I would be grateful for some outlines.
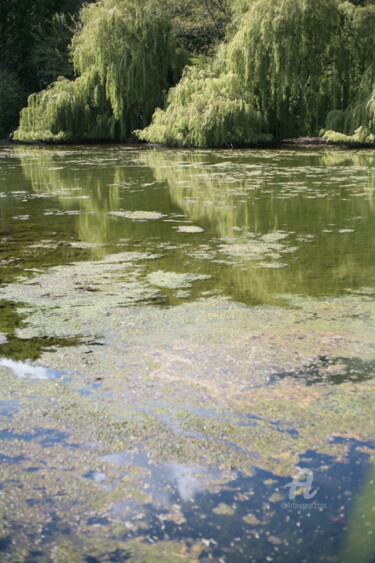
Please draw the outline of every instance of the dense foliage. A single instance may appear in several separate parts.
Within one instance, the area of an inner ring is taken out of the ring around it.
[[[226,146],[258,143],[273,138],[319,135],[322,130],[328,140],[375,142],[375,1],[371,0],[206,0],[101,0],[82,7],[79,23],[64,13],[81,4],[81,0],[63,0],[63,14],[54,13],[54,0],[33,0],[29,6],[44,5],[46,13],[33,26],[34,47],[30,59],[36,74],[40,92],[29,97],[28,106],[23,111],[15,139],[65,141],[95,139],[128,139],[135,132],[143,140],[178,146]],[[8,130],[26,90],[18,72],[7,69],[0,76],[5,85],[0,92],[0,130]],[[9,94],[15,87],[19,95],[9,100]],[[183,67],[188,61],[190,55],[190,66],[186,67],[179,82]],[[68,44],[73,35],[70,60]]]
[[[178,45],[188,51],[191,55],[196,56],[203,55],[208,56],[212,55],[218,43],[224,39],[227,25],[230,20],[230,0],[157,0],[161,10],[169,16]]]
[[[39,94],[30,96],[27,108],[22,111],[20,125],[14,138],[23,140],[38,139],[53,140],[128,139],[135,128],[143,127],[149,123],[155,108],[163,103],[164,96],[170,86],[178,80],[184,61],[174,42],[169,22],[155,3],[144,0],[102,0],[96,3],[84,6],[81,12],[82,27],[74,36],[72,44],[74,69],[79,78],[73,81],[61,79]]]
[[[179,146],[217,146],[230,145],[234,139],[237,144],[245,145],[270,140],[270,135],[266,134],[267,126],[260,112],[256,111],[242,91],[238,76],[230,73],[216,75],[214,71],[189,67],[179,85],[170,91],[167,111],[157,110],[154,116],[153,123],[146,130],[136,132],[140,138],[149,141]]]
[[[19,113],[20,109],[25,105],[28,95],[45,87],[52,81],[62,74],[67,76],[72,73],[72,67],[68,60],[68,46],[75,28],[74,19],[80,8],[83,0],[4,0],[0,5],[0,138],[7,135],[18,125]]]
[[[60,77],[73,78],[74,74],[69,47],[73,35],[80,25],[78,15],[84,0],[18,0],[0,3],[0,138],[6,136],[17,127],[19,120],[19,112],[26,103],[28,95],[46,88]],[[224,37],[226,23],[229,19],[228,0],[159,0],[155,1],[159,10],[167,17],[172,27],[177,47],[186,49],[194,57],[211,54],[217,45]],[[118,0],[117,4],[128,4],[127,0]],[[46,122],[41,130],[47,130],[50,122]],[[39,138],[35,130],[30,137]],[[95,0],[85,0],[85,4],[92,2]]]
[[[219,144],[236,144],[257,140],[256,129],[250,131],[247,119],[237,119],[239,108],[246,108],[246,114],[262,115],[262,134],[266,123],[269,131],[275,138],[305,135],[316,135],[325,126],[327,115],[340,116],[353,106],[341,121],[346,121],[348,133],[363,124],[367,130],[373,119],[373,102],[369,92],[363,97],[363,91],[373,82],[370,70],[375,58],[375,6],[355,6],[351,3],[334,0],[248,0],[237,3],[231,36],[218,52],[215,62],[217,76],[213,79],[206,74],[195,78],[193,87],[190,83],[192,78],[188,72],[169,96],[167,109],[156,113],[151,126],[138,135],[149,141],[181,145],[212,145],[213,118],[206,120],[205,115],[216,115],[216,127],[221,131],[213,136]],[[221,76],[223,85],[229,72],[234,78],[236,89],[224,88],[217,99],[217,84]],[[222,132],[223,112],[230,115],[227,131]],[[185,96],[194,87],[194,95]],[[207,102],[203,110],[203,98]],[[222,111],[215,109],[219,105]]]
[[[24,91],[23,86],[16,73],[4,69],[0,70],[0,138],[7,136],[14,126],[17,121],[17,117],[20,107],[24,100]]]
[[[354,101],[344,110],[333,111],[328,114],[326,125],[327,129],[323,137],[329,141],[345,143],[360,143],[371,144],[375,143],[375,68],[373,64],[364,74],[361,83]]]

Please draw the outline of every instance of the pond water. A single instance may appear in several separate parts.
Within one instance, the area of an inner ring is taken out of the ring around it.
[[[182,151],[129,146],[74,147],[4,146],[0,150],[0,506],[0,560],[12,562],[190,561],[255,562],[375,562],[374,424],[375,324],[375,152],[319,149]]]

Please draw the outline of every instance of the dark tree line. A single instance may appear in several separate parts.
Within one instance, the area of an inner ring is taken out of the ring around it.
[[[69,61],[68,46],[75,29],[75,19],[84,0],[3,0],[0,5],[0,137],[4,137],[17,126],[20,108],[26,103],[27,97],[31,92],[40,90],[62,73],[71,75],[72,69]]]

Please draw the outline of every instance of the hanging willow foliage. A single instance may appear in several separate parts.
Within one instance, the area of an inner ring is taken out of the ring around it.
[[[328,111],[347,108],[356,95],[362,75],[374,60],[375,32],[374,7],[359,8],[350,3],[336,0],[260,0],[251,4],[250,8],[241,21],[237,32],[228,46],[229,68],[244,78],[244,87],[251,95],[254,106],[266,116],[271,132],[278,137],[316,134],[324,125]]]
[[[323,138],[329,141],[345,143],[375,144],[375,66],[373,64],[363,76],[357,95],[356,99],[345,111],[339,110],[330,112],[327,117],[326,128]]]
[[[136,131],[137,136],[144,140],[160,143],[172,146],[216,146],[253,144],[270,140],[271,136],[267,134],[267,126],[260,113],[253,108],[242,91],[239,79],[232,73],[216,75],[214,71],[189,67],[179,84],[169,92],[167,111],[157,109],[151,125],[143,131]]]
[[[328,113],[326,124],[326,131],[323,137],[328,141],[351,143],[375,143],[375,6],[371,5],[357,8],[349,7],[353,40],[358,60],[357,65],[357,72],[352,79],[356,86],[359,79],[359,85],[355,88],[347,106],[342,109],[334,110]],[[347,2],[344,7],[348,10]]]
[[[215,78],[208,73],[199,76],[191,70],[169,96],[166,112],[157,110],[151,126],[137,135],[146,140],[181,145],[204,145],[252,142],[260,132],[265,132],[264,123],[268,124],[268,131],[277,138],[304,135],[316,135],[325,125],[327,114],[332,111],[343,111],[357,98],[363,76],[375,59],[375,31],[374,6],[360,7],[338,0],[238,0],[234,5],[234,15],[227,43],[219,50],[214,62]],[[212,125],[215,121],[214,112],[218,113],[216,127],[221,133],[213,133]],[[260,120],[253,130],[254,120],[243,116],[257,116]],[[231,115],[231,119],[225,120],[223,114]]]
[[[329,104],[338,104],[341,96],[340,87],[340,72],[336,61],[335,44],[340,31],[340,19],[336,0],[263,0],[255,3],[241,21],[240,28],[228,47],[229,63],[230,68],[243,77],[244,87],[250,92],[255,107],[265,114],[273,134],[279,137],[313,133],[324,120]]]
[[[130,137],[133,130],[148,125],[156,106],[162,105],[168,88],[179,79],[185,61],[182,52],[176,49],[169,22],[152,0],[101,0],[94,4],[87,4],[81,11],[81,30],[73,37],[72,48],[74,68],[78,78],[73,81],[60,79],[41,93],[30,96],[27,109],[22,110],[19,129],[13,134],[16,140],[44,140],[125,139]]]
[[[182,55],[176,48],[167,15],[161,13],[162,0],[100,0],[84,7],[81,13],[82,29],[73,37],[72,48],[74,68],[78,77],[75,81],[59,80],[46,90],[30,97],[28,107],[22,111],[20,126],[14,135],[16,139],[74,140],[97,139],[127,139],[135,129],[140,139],[180,146],[218,146],[252,144],[268,139],[270,134],[276,138],[318,134],[323,127],[327,128],[326,138],[342,135],[371,142],[374,131],[374,73],[371,69],[375,68],[375,6],[339,0],[235,0],[227,40],[206,67],[188,69],[179,84],[170,92],[165,110],[157,109],[151,125],[142,131],[150,122],[155,109],[163,107],[168,88],[178,80],[184,63]]]
[[[360,97],[360,102],[364,102],[363,90],[366,90],[366,104],[369,97],[368,78],[364,80],[375,60],[375,6],[355,6],[352,2],[335,0],[259,0],[251,3],[249,11],[241,20],[238,31],[228,46],[229,68],[244,78],[244,86],[251,95],[254,106],[266,116],[271,131],[275,136],[282,137],[317,134],[324,125],[328,112],[344,110]]]

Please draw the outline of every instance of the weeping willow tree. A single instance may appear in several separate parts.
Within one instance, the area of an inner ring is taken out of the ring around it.
[[[229,67],[242,77],[244,86],[250,93],[255,107],[266,116],[272,133],[279,137],[314,133],[319,125],[323,123],[329,104],[337,104],[341,95],[340,88],[340,71],[335,50],[335,44],[340,32],[340,19],[336,0],[262,0],[255,3],[243,18],[239,29],[228,47]]]
[[[356,99],[346,110],[340,110],[332,111],[327,115],[326,129],[323,138],[329,141],[343,143],[375,144],[375,64],[364,74]]]
[[[324,127],[328,112],[345,111],[357,98],[362,80],[375,58],[375,23],[373,6],[356,6],[352,3],[338,0],[238,0],[234,5],[232,24],[229,29],[228,40],[219,51],[214,62],[215,74],[214,78],[209,72],[200,76],[191,71],[186,73],[179,85],[170,94],[166,111],[157,110],[152,125],[138,135],[145,140],[182,145],[204,145],[248,142],[256,141],[259,132],[264,132],[266,122],[269,133],[278,138],[317,134]],[[263,127],[254,126],[253,116],[257,116]],[[218,97],[218,83],[223,86]],[[236,114],[236,106],[244,109]]]
[[[144,140],[166,144],[172,146],[223,146],[235,143],[240,145],[263,142],[268,140],[272,137],[267,134],[267,126],[261,114],[254,109],[245,93],[241,90],[241,83],[237,76],[232,73],[218,73],[208,70],[191,67],[187,69],[186,73],[178,85],[170,91],[167,111],[156,110],[152,124],[143,131],[136,131],[138,137]]]
[[[23,110],[15,138],[23,140],[38,139],[48,140],[127,139],[135,129],[138,137],[148,141],[180,146],[219,146],[253,144],[267,140],[272,136],[277,138],[319,134],[323,128],[327,129],[326,138],[350,138],[372,142],[375,132],[374,72],[375,64],[375,7],[364,0],[359,3],[339,0],[234,0],[232,10],[232,19],[227,31],[227,38],[211,61],[186,70],[180,83],[171,90],[164,107],[168,89],[179,80],[185,60],[177,48],[171,28],[172,16],[162,11],[163,0],[100,0],[94,4],[86,5],[81,12],[81,29],[75,35],[72,42],[73,65],[77,78],[73,81],[61,78],[44,91],[29,98],[28,107]]]
[[[327,114],[338,115],[360,99],[362,106],[361,111],[357,108],[352,118],[356,129],[371,109],[368,105],[370,76],[375,76],[370,70],[375,62],[375,6],[355,6],[353,2],[334,0],[259,0],[250,2],[250,9],[242,18],[237,32],[228,46],[229,68],[243,77],[245,89],[251,93],[254,106],[266,116],[271,132],[278,137],[288,137],[302,135],[315,135],[325,126]]]
[[[345,107],[328,112],[324,139],[339,142],[375,143],[375,7],[371,1],[367,5],[355,8],[346,2],[342,7],[351,25],[352,52],[354,51],[357,57],[355,70],[349,78],[353,93]]]
[[[101,0],[97,3],[85,5],[81,12],[81,29],[73,36],[72,51],[74,68],[77,78],[73,81],[59,79],[43,92],[29,96],[28,105],[21,113],[20,126],[13,136],[16,140],[33,140],[66,141],[92,139],[128,139],[135,128],[142,128],[148,124],[156,107],[162,105],[168,88],[178,80],[185,62],[182,52],[176,49],[170,23],[153,0]]]

